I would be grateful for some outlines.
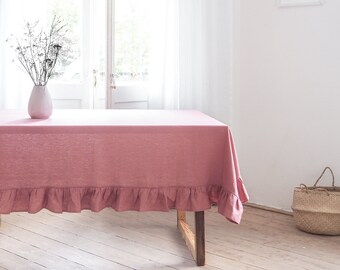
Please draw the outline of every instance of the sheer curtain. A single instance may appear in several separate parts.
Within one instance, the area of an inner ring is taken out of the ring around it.
[[[25,11],[25,7],[18,8],[18,2],[15,0],[8,1],[0,0],[0,109],[27,109],[27,102],[32,88],[32,84],[29,78],[21,69],[18,64],[14,64],[13,61],[16,57],[12,49],[6,40],[12,34],[20,33],[20,28],[23,24],[18,24],[17,20],[23,18]],[[16,16],[10,16],[9,13],[14,14],[13,11],[15,11]]]
[[[4,65],[3,63],[6,61],[5,57],[6,53],[5,48],[5,31],[3,25],[4,27],[5,14],[5,10],[4,1],[0,0],[0,108],[3,108],[6,101],[6,97],[4,92],[5,84],[6,83],[4,74],[5,70]]]
[[[150,73],[151,82],[149,96],[149,108],[180,109],[198,109],[226,123],[230,123],[232,118],[232,0],[164,0],[162,9],[157,9],[157,15],[153,19],[159,18],[153,33],[153,44]]]
[[[153,10],[151,22],[151,34],[150,55],[149,82],[150,80],[148,102],[151,109],[179,109],[179,1],[175,0],[153,0],[154,9]]]

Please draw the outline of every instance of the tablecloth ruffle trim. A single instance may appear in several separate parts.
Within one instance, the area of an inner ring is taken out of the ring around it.
[[[242,203],[244,198],[241,199],[234,194],[229,193],[221,187],[212,185],[207,187],[177,187],[155,188],[98,187],[94,188],[88,187],[62,188],[35,188],[4,190],[0,191],[0,214],[7,214],[13,212],[24,212],[35,213],[44,208],[56,213],[67,212],[79,212],[86,209],[97,212],[107,207],[111,207],[117,211],[126,211],[130,210],[139,211],[168,211],[172,209],[187,211],[200,211],[209,209],[214,202],[218,205],[218,212],[231,221],[236,223],[240,222],[243,210]]]
[[[239,224],[241,221],[242,216],[243,212],[243,204],[247,202],[249,199],[249,197],[243,182],[241,178],[237,178],[237,187],[238,195],[228,192],[222,189],[220,192],[220,195],[217,203],[218,205],[218,212],[229,220],[235,223]],[[227,201],[227,204],[223,203],[223,201]]]

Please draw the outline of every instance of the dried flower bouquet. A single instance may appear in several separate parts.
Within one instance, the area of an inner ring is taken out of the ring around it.
[[[40,86],[45,86],[49,80],[54,74],[54,70],[62,49],[62,43],[67,31],[66,25],[55,15],[51,23],[49,31],[45,31],[39,27],[39,22],[32,23],[26,22],[22,39],[12,37],[7,40],[13,44],[10,46],[14,48],[17,55],[18,60],[23,68],[29,75],[35,85]]]

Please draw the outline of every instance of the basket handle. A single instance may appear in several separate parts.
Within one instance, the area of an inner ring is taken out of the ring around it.
[[[331,172],[332,176],[332,188],[335,189],[335,179],[334,174],[330,167],[325,167],[325,168],[320,176],[316,181],[314,185],[315,188],[316,186],[319,181],[323,176],[327,169]]]
[[[313,190],[322,191],[326,192],[328,196],[330,195],[328,190],[326,188],[314,187]],[[307,193],[309,193],[309,188],[304,184],[300,184],[300,189]]]

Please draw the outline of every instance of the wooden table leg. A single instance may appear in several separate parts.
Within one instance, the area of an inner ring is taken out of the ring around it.
[[[205,236],[204,211],[195,212],[195,233],[193,233],[188,224],[186,220],[186,213],[183,211],[177,211],[177,226],[181,233],[188,247],[191,252],[193,257],[196,262],[197,266],[201,266],[205,265]]]

